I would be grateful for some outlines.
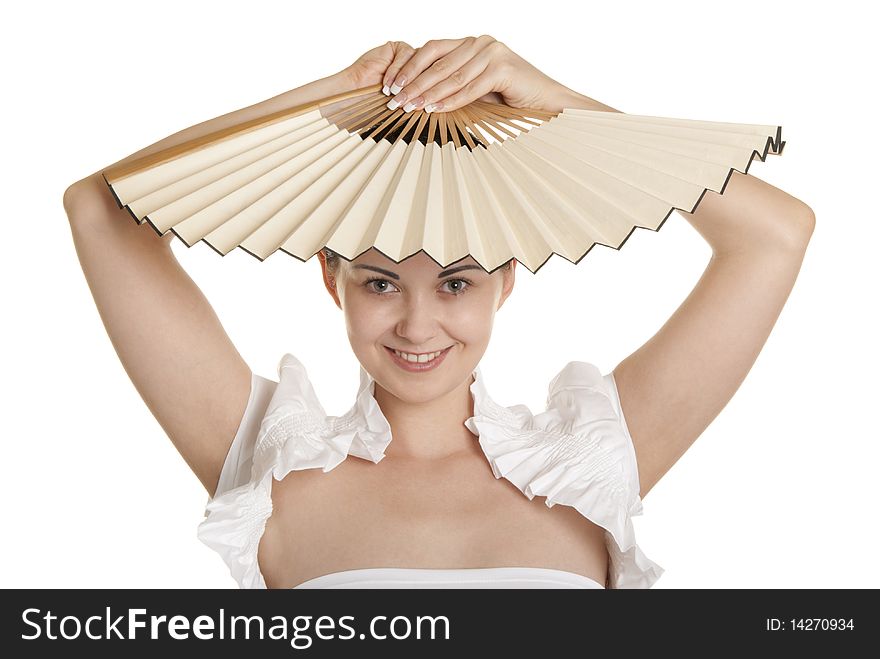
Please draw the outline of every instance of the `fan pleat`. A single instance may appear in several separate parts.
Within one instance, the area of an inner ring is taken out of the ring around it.
[[[185,219],[194,212],[209,205],[229,192],[291,158],[309,146],[326,139],[335,128],[324,122],[323,127],[316,122],[303,127],[184,177],[132,202],[129,206],[137,216],[149,216],[154,225],[163,232]]]
[[[474,187],[472,178],[476,175],[472,152],[467,149],[463,149],[450,155],[450,166],[454,173],[455,187],[458,194],[458,203],[460,207],[462,229],[458,249],[463,255],[457,258],[453,257],[452,262],[459,260],[470,254],[490,267],[494,267],[494,260],[490,254],[484,237],[479,228],[485,219],[479,214],[481,210],[477,202],[483,192],[478,188]]]
[[[611,205],[595,203],[595,196],[565,173],[551,166],[546,160],[515,141],[511,141],[498,151],[508,159],[508,172],[517,179],[523,193],[533,198],[536,207],[542,209],[548,225],[552,227],[556,242],[561,246],[557,253],[574,262],[597,241],[612,247],[620,244],[626,237],[632,226],[631,218],[625,218],[619,211],[612,212]]]
[[[697,141],[720,148],[729,147],[733,150],[732,157],[724,164],[728,169],[733,168],[744,171],[751,159],[754,152],[759,152],[763,149],[766,139],[762,141],[750,135],[716,132],[708,130],[673,127],[674,128],[664,128],[654,125],[645,125],[639,124],[636,129],[629,130],[630,136],[625,139],[628,143],[650,146],[650,142],[658,130],[670,131],[666,138],[678,142],[680,150],[684,150],[689,141]],[[591,126],[590,132],[607,135],[608,121]],[[684,154],[697,159],[698,155]]]
[[[361,139],[355,136],[348,136],[326,153],[294,175],[281,186],[284,190],[284,195],[288,202],[252,232],[242,243],[243,248],[261,260],[266,258],[283,244],[305,217],[342,181],[353,165],[359,159],[358,155],[367,147]]]
[[[263,260],[279,249],[305,261],[326,246],[350,261],[373,247],[398,263],[422,250],[443,267],[469,255],[490,272],[514,258],[534,273],[555,253],[576,263],[597,243],[618,249],[637,226],[656,231],[673,209],[692,212],[707,190],[721,193],[733,169],[745,173],[756,154],[780,153],[783,145],[780,126],[705,121],[567,108],[559,114],[511,114],[510,107],[488,108],[478,103],[455,115],[406,119],[398,112],[392,113],[365,94],[351,108],[335,106],[323,115],[320,103],[268,118],[268,123],[252,123],[152,159],[149,165],[118,170],[118,178],[104,176],[119,201],[140,222],[148,221],[161,235],[171,230],[189,246],[203,240],[222,255],[238,247]],[[467,124],[478,143],[460,138]],[[442,146],[433,140],[435,131],[442,137]]]
[[[436,189],[430,189],[432,167],[439,168],[439,155],[431,145],[427,145],[418,150],[418,159],[414,170],[415,180],[406,220],[406,230],[400,249],[392,258],[399,261],[406,255],[415,253],[425,245],[425,227],[430,203],[436,204]]]
[[[570,260],[577,259],[577,252],[583,252],[579,245],[593,245],[593,236],[584,227],[584,219],[576,208],[563,198],[557,197],[548,189],[540,190],[534,187],[543,183],[538,172],[530,170],[530,164],[535,164],[539,169],[546,166],[538,159],[530,159],[528,154],[505,146],[497,150],[497,156],[504,165],[504,170],[511,180],[515,182],[522,198],[529,200],[529,204],[541,218],[541,227],[548,243],[553,246],[553,251]]]
[[[474,152],[482,173],[500,207],[502,215],[515,237],[519,250],[515,257],[530,269],[535,268],[545,261],[551,252],[562,249],[561,245],[555,242],[552,235],[544,229],[542,221],[536,210],[505,171],[503,165],[496,152],[502,147],[496,142],[487,149]]]
[[[561,116],[569,115],[586,117],[600,123],[611,122],[623,125],[628,123],[659,127],[655,132],[661,133],[668,132],[664,127],[698,129],[734,135],[751,136],[762,142],[766,141],[769,136],[777,135],[780,131],[778,126],[755,124],[745,124],[725,122],[714,122],[702,120],[661,117],[620,113],[613,113],[575,108],[565,108]]]
[[[739,150],[744,149],[757,150],[761,148],[766,137],[762,141],[754,135],[729,131],[724,131],[688,126],[665,126],[653,123],[631,122],[620,122],[606,117],[598,119],[589,118],[589,124],[594,132],[601,132],[605,129],[614,128],[627,130],[633,135],[628,141],[638,142],[642,137],[646,138],[656,135],[662,135],[679,140],[693,140],[721,146],[731,146]]]
[[[446,250],[443,243],[444,187],[444,174],[441,151],[434,143],[427,145],[424,158],[422,162],[423,168],[420,173],[419,190],[425,193],[417,195],[416,219],[417,223],[422,217],[420,244],[431,246],[428,253],[440,263],[450,263],[445,257]]]
[[[191,215],[284,163],[308,148],[329,138],[332,127],[326,125],[322,129],[305,136],[296,133],[283,136],[181,179],[138,200],[131,205],[131,210],[139,215],[148,216],[155,227],[161,231],[165,231],[182,222]]]
[[[326,155],[345,140],[345,136],[334,130],[335,134],[315,143],[310,139],[290,153],[289,159],[241,186],[202,211],[176,225],[177,234],[196,240],[203,239],[222,254],[228,253],[254,232],[293,199],[299,192],[300,188],[294,176]],[[214,214],[223,218],[220,223],[211,220]]]
[[[198,172],[290,132],[313,123],[328,122],[316,111],[272,124],[258,130],[249,131],[203,147],[188,153],[184,156],[155,166],[147,170],[149,175],[136,174],[115,181],[113,185],[119,196],[132,201],[142,198],[185,177]]]
[[[338,253],[360,254],[368,249],[376,237],[383,223],[383,208],[387,208],[389,193],[394,188],[407,152],[406,142],[399,141],[387,149],[381,161],[369,175],[366,181],[354,195],[347,207],[340,215],[339,219],[322,244],[314,246],[315,251],[326,245]],[[305,259],[315,253],[311,252]]]
[[[597,134],[588,134],[569,129],[560,124],[555,124],[543,133],[558,135],[560,139],[591,147],[658,171],[663,171],[678,178],[718,192],[723,185],[730,168],[722,166],[693,157],[678,154],[633,142],[627,142]]]
[[[414,235],[414,207],[416,194],[425,148],[419,141],[415,140],[406,146],[399,168],[385,193],[380,207],[373,222],[378,225],[373,245],[384,254],[399,263],[405,255],[410,255],[409,249],[416,251],[422,247],[416,247],[418,237]],[[356,256],[366,250],[361,245],[357,253],[347,252]],[[332,250],[337,251],[333,245],[327,244]]]
[[[545,126],[549,129],[564,128],[579,132],[587,142],[599,145],[607,139],[617,140],[626,144],[636,144],[662,150],[670,153],[689,157],[724,166],[740,165],[745,151],[742,147],[660,134],[647,133],[622,126],[598,126],[587,120],[571,116],[561,116],[554,119]]]
[[[639,226],[656,229],[670,210],[670,205],[657,197],[626,181],[612,175],[551,144],[531,141],[530,135],[525,135],[510,148],[531,150],[551,164],[564,175],[572,178],[578,182],[583,189],[585,196],[583,202],[588,209],[593,203],[606,211],[602,216],[614,216],[614,210],[619,208],[621,213],[632,219],[631,226]],[[577,193],[578,189],[574,187],[573,194]]]
[[[512,230],[509,221],[501,211],[501,204],[495,197],[491,187],[483,174],[478,160],[482,154],[482,149],[475,152],[465,151],[461,161],[465,183],[469,190],[469,197],[473,206],[474,215],[480,220],[470,229],[469,240],[472,249],[471,254],[479,263],[484,264],[490,272],[502,265],[513,255],[523,255],[525,251]]]
[[[560,135],[543,131],[523,136],[523,140],[531,138],[529,146],[549,159],[553,157],[553,152],[548,146],[554,146],[559,150],[570,150],[578,160],[586,162],[608,174],[641,189],[665,202],[669,206],[680,208],[690,208],[704,191],[700,186],[678,178],[670,174],[586,145],[579,145],[578,149],[572,151],[570,142]]]
[[[460,165],[458,151],[452,142],[448,142],[439,148],[444,175],[443,180],[443,212],[440,218],[440,240],[434,244],[441,244],[444,249],[439,259],[435,259],[440,263],[451,263],[466,257],[469,252],[469,232],[466,224],[478,222],[478,218],[473,215],[473,209],[469,200]]]
[[[201,239],[222,224],[228,221],[260,197],[270,192],[290,177],[305,162],[310,162],[333,146],[333,139],[328,133],[332,128],[328,127],[301,140],[189,193],[149,213],[150,220],[157,229],[163,232],[173,227],[178,235],[190,244]]]
[[[227,243],[232,240],[240,240],[252,233],[298,194],[302,186],[297,187],[295,176],[324,156],[339,144],[339,138],[332,136],[313,144],[301,153],[225,195],[221,195],[216,201],[188,217],[173,225],[177,234],[184,240],[196,241],[203,238],[224,255],[234,246]]]
[[[343,178],[335,183],[327,195],[294,229],[281,246],[283,250],[304,261],[327,244],[329,238],[338,230],[345,231],[359,228],[363,232],[363,225],[352,224],[342,225],[342,220],[359,192],[376,173],[380,162],[384,161],[392,145],[383,139],[378,142],[368,140],[363,142],[335,167],[340,171],[329,175],[336,176],[345,171]]]

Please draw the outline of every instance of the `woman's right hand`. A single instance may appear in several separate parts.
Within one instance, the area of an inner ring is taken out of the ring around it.
[[[353,89],[358,89],[378,84],[390,87],[398,73],[414,55],[417,50],[407,43],[402,41],[389,41],[384,44],[364,53],[351,65],[341,72],[350,83]],[[503,103],[502,97],[496,92],[491,92],[478,99],[486,102]]]

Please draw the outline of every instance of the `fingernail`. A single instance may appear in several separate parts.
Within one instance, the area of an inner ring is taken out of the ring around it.
[[[396,99],[391,99],[386,105],[388,109],[392,110],[396,109],[399,105],[399,103]]]
[[[443,107],[443,103],[431,103],[426,105],[424,109],[425,113],[429,113],[441,110]]]
[[[383,94],[387,95],[386,96],[390,95],[390,91],[388,86],[386,85],[385,85],[382,90]]]
[[[416,106],[415,104],[411,102],[407,102],[404,106],[403,108],[404,112],[411,112]]]
[[[391,87],[389,91],[393,94],[396,94],[400,92],[403,87],[406,83],[406,78],[398,78]]]

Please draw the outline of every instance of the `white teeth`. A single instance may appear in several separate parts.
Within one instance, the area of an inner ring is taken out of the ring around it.
[[[396,350],[394,350],[395,354],[410,362],[419,363],[424,363],[432,360],[442,353],[441,351],[419,356],[406,353]]]

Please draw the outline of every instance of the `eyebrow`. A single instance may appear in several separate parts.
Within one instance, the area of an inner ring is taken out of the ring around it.
[[[366,269],[375,271],[386,275],[396,280],[400,280],[400,276],[396,273],[379,267],[370,265],[359,264],[352,267],[356,269]],[[479,266],[475,265],[463,265],[448,269],[443,271],[436,276],[440,278],[460,271],[471,269],[483,269]]]

